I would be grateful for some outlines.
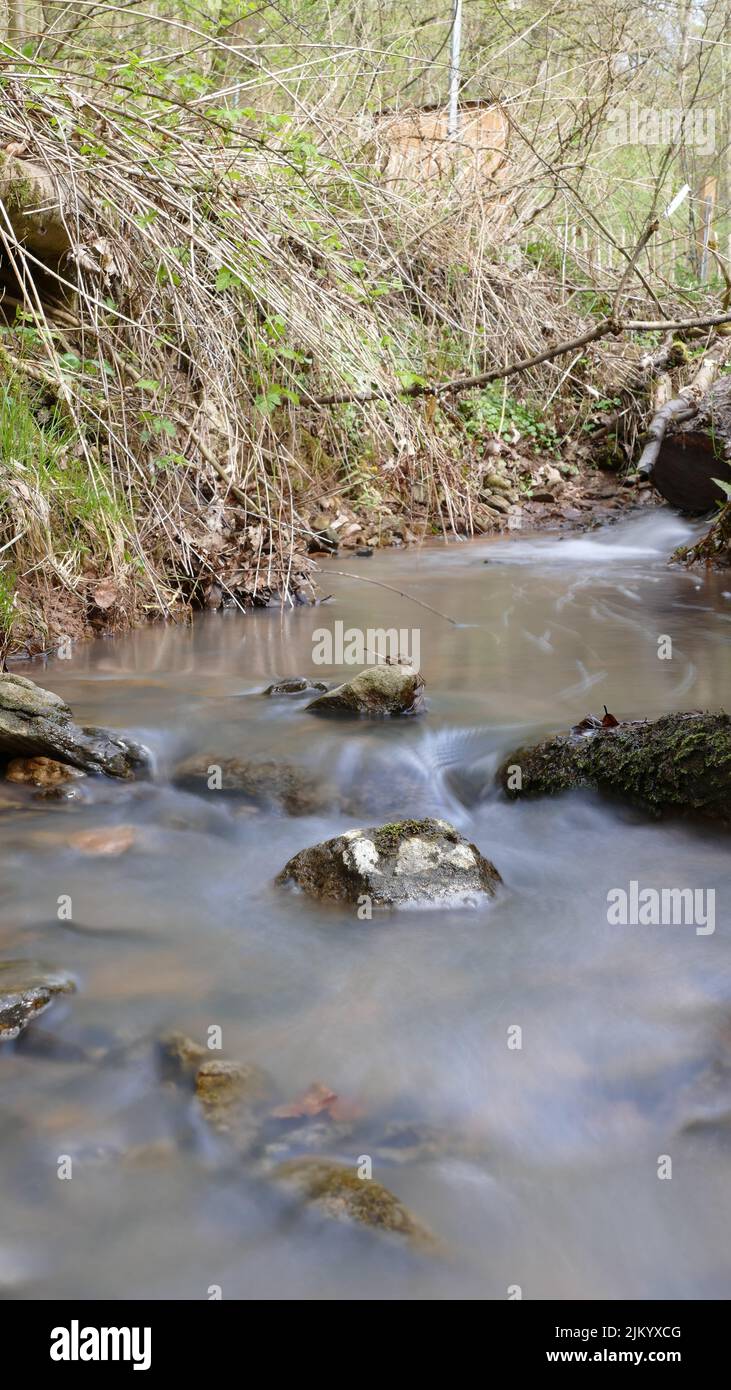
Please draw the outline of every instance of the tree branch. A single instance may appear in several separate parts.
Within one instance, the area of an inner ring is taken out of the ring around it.
[[[435,397],[477,388],[522,372],[593,343],[608,335],[619,336],[627,332],[665,331],[671,333],[693,328],[713,327],[731,322],[731,312],[677,321],[660,320],[650,321],[631,320],[621,324],[611,316],[580,337],[559,344],[529,358],[481,374],[456,378],[443,382],[415,383],[408,387],[375,389],[335,393],[313,398],[304,397],[301,403],[306,406],[327,407],[340,404],[366,404],[379,401],[392,401],[400,398]]]

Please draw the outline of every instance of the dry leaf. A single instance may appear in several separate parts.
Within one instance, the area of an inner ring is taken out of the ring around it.
[[[289,1104],[278,1107],[271,1112],[274,1117],[284,1119],[316,1116],[326,1112],[334,1120],[350,1120],[358,1117],[360,1112],[356,1106],[348,1102],[341,1101],[337,1094],[322,1082],[315,1082],[299,1097]]]

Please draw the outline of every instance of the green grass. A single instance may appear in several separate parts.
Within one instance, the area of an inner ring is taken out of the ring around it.
[[[10,570],[4,569],[0,571],[0,633],[10,634],[15,616],[14,600],[15,588],[15,576]]]
[[[9,475],[24,480],[44,494],[55,514],[64,515],[66,535],[75,533],[78,524],[94,527],[127,520],[127,512],[116,497],[108,480],[76,452],[77,438],[57,405],[47,406],[42,391],[34,395],[11,379],[0,386],[0,508],[7,497]],[[7,480],[2,487],[3,474]]]

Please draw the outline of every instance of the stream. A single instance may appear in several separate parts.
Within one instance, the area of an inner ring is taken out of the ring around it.
[[[96,784],[93,803],[6,805],[0,812],[0,904],[3,957],[31,957],[71,971],[79,985],[0,1052],[4,1119],[0,1133],[0,1291],[11,1298],[206,1299],[217,1286],[225,1299],[507,1299],[518,1285],[525,1299],[715,1299],[731,1297],[731,969],[729,837],[685,822],[658,823],[588,792],[510,804],[495,790],[494,772],[504,754],[606,707],[620,719],[731,705],[731,577],[694,575],[667,565],[668,554],[698,528],[661,508],[591,533],[560,538],[524,536],[322,561],[321,589],[335,600],[317,607],[203,615],[190,628],[154,627],[80,647],[71,658],[12,668],[64,696],[79,722],[126,729],[151,749],[156,769],[151,782]],[[416,1253],[392,1238],[294,1211],[289,1198],[207,1127],[189,1094],[161,1080],[154,1043],[172,1029],[204,1042],[211,1025],[223,1029],[223,1054],[266,1068],[281,1105],[321,1081],[352,1107],[352,1126],[333,1133],[326,1114],[271,1139],[271,1157],[319,1151],[351,1165],[370,1154],[375,1176],[439,1237],[439,1255]],[[361,922],[349,906],[321,906],[272,882],[294,852],[349,827],[425,815],[447,818],[497,865],[505,886],[487,908],[386,913]],[[295,673],[336,683],[358,668],[313,665],[313,632],[338,620],[348,627],[418,628],[428,710],[422,717],[378,723],[319,720],[301,697],[265,698],[266,685]],[[322,775],[333,788],[333,806],[295,817],[217,792],[185,792],[170,781],[175,765],[192,753],[294,761]],[[692,926],[609,926],[606,893],[631,883],[715,890],[715,932],[698,936]],[[134,826],[134,845],[119,856],[87,856],[67,843],[71,831]],[[392,591],[398,589],[456,619],[454,624]],[[59,896],[72,898],[73,920],[58,919]],[[658,1177],[659,1156],[672,1157],[672,1179]],[[58,1177],[60,1156],[72,1158],[72,1180]],[[672,659],[658,655],[661,636],[672,638]],[[343,568],[390,587],[339,577]],[[523,1046],[507,1045],[517,1026]]]

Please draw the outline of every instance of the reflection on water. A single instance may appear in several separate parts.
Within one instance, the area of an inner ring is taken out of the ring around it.
[[[221,1284],[225,1297],[504,1297],[518,1282],[525,1297],[727,1297],[731,1292],[731,1257],[723,1213],[729,1211],[731,961],[727,907],[731,885],[727,837],[679,824],[656,825],[587,794],[509,806],[494,792],[493,771],[506,751],[606,705],[620,718],[729,703],[729,581],[669,569],[665,558],[692,528],[661,511],[584,538],[499,541],[325,563],[335,602],[321,607],[204,617],[190,630],[156,628],[81,649],[73,661],[23,669],[67,698],[81,721],[125,727],[153,748],[157,770],[151,784],[109,788],[92,804],[0,811],[2,955],[37,957],[75,972],[79,985],[1,1056],[3,1083],[0,1285],[12,1296],[205,1298],[208,1285]],[[151,1042],[172,1027],[204,1040],[211,1024],[223,1027],[225,1055],[264,1065],[285,1101],[320,1079],[358,1108],[358,1129],[328,1153],[347,1162],[373,1152],[375,1174],[440,1236],[449,1258],[419,1259],[365,1232],[294,1220],[279,1193],[219,1147],[185,1098],[160,1084]],[[506,883],[498,902],[482,911],[411,913],[358,922],[346,908],[320,909],[273,886],[274,875],[297,849],[352,825],[421,814],[445,815],[495,861]],[[379,726],[315,720],[299,699],[266,699],[260,692],[276,677],[299,673],[333,680],[349,672],[312,666],[312,631],[337,619],[349,626],[418,627],[429,708],[425,718]],[[332,803],[316,815],[291,818],[213,793],[194,795],[169,783],[176,762],[193,752],[289,760],[311,767],[332,789]],[[605,894],[630,882],[716,889],[716,933],[704,939],[685,927],[608,927]],[[117,859],[84,856],[67,843],[72,830],[133,825],[135,846]],[[456,620],[454,626],[385,588],[336,576],[343,567],[409,593]],[[673,1156],[672,1182],[657,1180],[659,1154]],[[56,1177],[60,1154],[74,1157],[73,1181]],[[56,918],[60,894],[73,898],[72,922]],[[508,1028],[522,1028],[522,1049],[507,1048]],[[672,637],[672,660],[658,659],[661,635]]]

